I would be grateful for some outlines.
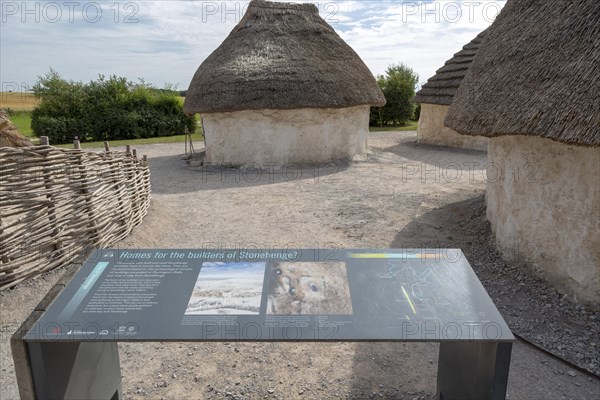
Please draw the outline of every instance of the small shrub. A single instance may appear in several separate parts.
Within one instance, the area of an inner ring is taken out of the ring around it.
[[[35,110],[32,115],[32,120],[31,124],[32,130],[38,136],[48,136],[51,143],[66,143],[73,137],[67,134],[67,124],[64,118],[54,118],[43,115],[36,117]]]
[[[414,103],[416,104],[413,118],[411,119],[414,121],[419,121],[420,117],[421,109],[421,103]]]

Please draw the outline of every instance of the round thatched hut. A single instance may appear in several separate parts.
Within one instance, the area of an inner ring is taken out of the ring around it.
[[[554,284],[584,301],[600,306],[600,23],[600,3],[596,0],[549,1],[525,0],[509,0],[489,31],[450,107],[446,122],[449,127],[464,135],[481,135],[491,138],[488,153],[487,216],[491,222],[498,246],[506,257],[524,261]]]
[[[413,101],[421,103],[421,111],[418,126],[417,136],[420,143],[487,151],[488,138],[480,136],[466,137],[445,126],[444,122],[450,105],[475,56],[480,45],[485,37],[487,30],[485,30],[447,61],[444,66],[437,70],[435,75],[429,79],[417,93]]]
[[[206,161],[214,164],[279,163],[315,163],[351,157],[366,150],[370,105],[383,106],[385,99],[372,74],[360,58],[319,15],[317,7],[312,4],[274,3],[261,0],[254,0],[249,4],[246,14],[225,40],[199,67],[193,78],[185,99],[184,110],[188,113],[202,113],[206,150]]]
[[[7,114],[4,110],[0,110],[0,147],[21,147],[32,146],[32,143],[26,138],[20,134],[16,128],[9,119]]]

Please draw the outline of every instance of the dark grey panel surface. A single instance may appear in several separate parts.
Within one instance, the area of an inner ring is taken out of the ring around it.
[[[29,341],[141,341],[150,340],[173,341],[189,340],[224,341],[232,340],[375,341],[513,341],[514,337],[460,250],[444,249],[418,250],[331,250],[293,249],[279,250],[187,249],[141,250],[110,249],[94,252],[25,338]]]

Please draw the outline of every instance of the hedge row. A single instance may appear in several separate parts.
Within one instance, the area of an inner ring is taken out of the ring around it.
[[[40,78],[34,87],[34,92],[42,102],[33,110],[31,127],[36,136],[48,136],[51,143],[67,143],[77,137],[82,141],[96,141],[145,138],[152,137],[179,135],[184,133],[186,128],[193,134],[196,127],[195,119],[184,114],[178,93],[174,91],[154,89],[143,84],[133,84],[124,78],[113,76],[107,79],[102,76],[96,81],[86,83],[67,81],[62,78],[52,69],[50,73]]]

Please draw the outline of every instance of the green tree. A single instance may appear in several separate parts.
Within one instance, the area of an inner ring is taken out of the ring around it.
[[[402,125],[406,123],[414,117],[415,109],[415,105],[411,100],[415,94],[415,90],[419,77],[411,68],[403,64],[392,64],[387,69],[384,75],[378,75],[377,81],[387,101],[385,107],[373,107],[371,114],[371,123],[375,122],[378,126],[389,125]]]

